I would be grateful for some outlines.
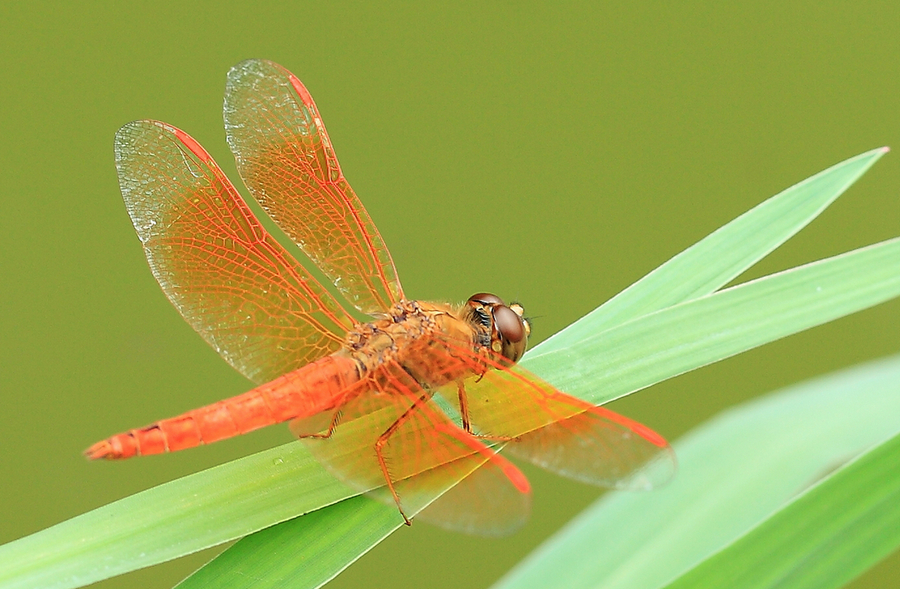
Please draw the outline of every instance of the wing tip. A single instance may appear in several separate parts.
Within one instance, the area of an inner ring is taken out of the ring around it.
[[[311,95],[302,82],[291,72],[287,72],[289,81],[291,85],[302,101],[305,105],[313,110],[317,110],[315,104]]]
[[[187,133],[175,127],[171,127],[167,125],[169,131],[173,133],[178,140],[203,162],[209,164],[213,162],[212,158],[206,150],[192,137]]]
[[[227,87],[241,85],[244,76],[251,74],[261,77],[271,76],[277,73],[285,78],[304,104],[308,107],[316,108],[311,95],[299,78],[286,68],[278,63],[268,60],[255,58],[245,60],[237,64],[230,69],[227,76]]]
[[[652,444],[663,449],[671,447],[665,438],[647,426],[641,423],[602,407],[597,407],[592,409],[592,411],[625,427]]]

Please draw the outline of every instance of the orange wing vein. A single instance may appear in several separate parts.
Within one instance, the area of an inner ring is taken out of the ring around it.
[[[396,500],[385,484],[388,478],[403,512],[409,516],[419,513],[417,517],[448,529],[483,535],[504,535],[519,527],[527,518],[530,503],[530,489],[526,478],[515,466],[452,421],[402,368],[392,363],[386,363],[357,385],[339,411],[340,422],[328,439],[310,438],[305,419],[292,424],[292,430],[305,441],[311,453],[343,481],[385,503],[394,504]],[[448,492],[432,503],[434,497],[447,490]],[[380,453],[376,448],[380,439],[382,443]]]
[[[322,271],[357,309],[368,314],[379,313],[404,296],[389,252],[372,220],[344,177],[319,112],[312,98],[299,79],[282,67],[269,61],[249,60],[235,66],[228,74],[224,112],[226,132],[240,175],[253,196],[280,227]]]
[[[456,386],[444,386],[437,392],[461,413],[466,412],[473,433],[488,439],[513,439],[503,449],[509,453],[563,476],[599,486],[620,489],[646,489],[659,486],[671,479],[675,471],[675,454],[664,438],[644,425],[601,407],[597,407],[562,392],[519,366],[507,366],[448,340],[452,358],[473,367],[486,366],[490,369],[481,376],[473,377],[463,382],[463,392]]]
[[[142,243],[153,274],[170,300],[185,318],[231,365],[256,383],[268,381],[337,350],[354,322],[329,293],[264,230],[228,179],[204,149],[186,133],[165,123],[144,120],[126,124],[116,135],[115,151],[119,180],[126,206]]]

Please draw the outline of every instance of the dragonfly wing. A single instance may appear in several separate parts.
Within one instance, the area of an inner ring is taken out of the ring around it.
[[[471,470],[470,474],[418,514],[418,519],[449,530],[484,536],[504,536],[516,531],[526,522],[531,508],[531,493],[522,491],[510,483],[502,469],[484,466],[476,457],[466,458],[465,470]]]
[[[662,437],[643,425],[602,407],[592,407],[583,412],[525,434],[506,446],[511,455],[524,459],[555,473],[590,484],[609,488],[631,490],[647,490],[661,486],[674,476],[676,465],[674,452]]]
[[[513,465],[480,441],[461,429],[438,408],[426,393],[399,366],[388,364],[378,369],[373,377],[362,382],[350,391],[334,418],[336,426],[329,438],[309,437],[309,420],[293,422],[290,429],[304,440],[312,454],[326,465],[332,473],[352,487],[388,504],[399,504],[408,518],[422,511],[417,517],[448,529],[483,535],[503,535],[519,527],[527,517],[529,506],[529,485],[523,474]],[[388,477],[397,496],[397,500],[385,484]],[[435,496],[449,490],[435,502]]]
[[[152,270],[162,289],[187,321],[235,368],[255,382],[266,382],[336,350],[354,322],[327,291],[266,232],[209,154],[190,135],[162,122],[144,120],[127,124],[116,134],[115,153],[121,191]]]
[[[486,370],[483,375],[470,378],[462,383],[462,390],[455,385],[439,388],[439,393],[462,413],[467,413],[474,434],[488,438],[514,439],[506,446],[506,452],[564,476],[592,484],[612,488],[644,489],[661,485],[671,478],[675,470],[674,453],[664,438],[646,426],[604,408],[595,406],[564,393],[520,367],[506,365],[450,341],[446,341],[451,357],[471,367],[474,372]]]
[[[348,300],[362,312],[372,314],[383,311],[404,296],[389,252],[372,220],[344,177],[319,112],[308,91],[294,75],[277,64],[262,60],[249,60],[235,66],[228,74],[224,113],[226,132],[240,175],[253,196],[280,227],[322,271]]]

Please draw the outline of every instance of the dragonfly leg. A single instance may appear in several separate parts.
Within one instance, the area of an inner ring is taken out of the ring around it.
[[[467,433],[479,439],[504,442],[517,440],[519,438],[512,436],[496,436],[481,434],[474,432],[471,427],[471,423],[469,415],[468,399],[464,384],[462,380],[457,380],[457,391],[459,407],[462,423],[462,427]]]
[[[291,425],[292,432],[300,439],[326,439],[331,438],[342,417],[342,411],[339,409],[332,414],[327,430],[321,432],[319,426],[322,421],[316,419],[320,416],[315,416],[308,418],[295,420]]]
[[[457,389],[459,406],[462,422],[462,426],[465,431],[471,434],[473,433],[470,424],[468,408],[468,402],[464,384],[462,380],[457,380]]]
[[[431,397],[427,394],[423,395],[411,406],[384,432],[380,435],[375,444],[375,449],[377,458],[388,487],[402,517],[406,525],[411,525],[411,521],[407,516],[402,506],[399,495],[395,487],[388,468],[383,452],[384,447],[388,442],[391,436],[407,421],[408,421],[415,411]]]
[[[342,410],[337,410],[333,415],[328,428],[325,432],[307,434],[299,437],[308,438],[326,439],[331,438],[342,416]]]

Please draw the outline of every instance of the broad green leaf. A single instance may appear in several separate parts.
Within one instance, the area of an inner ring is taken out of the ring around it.
[[[601,312],[579,320],[577,329],[555,340],[556,348],[539,348],[525,364],[563,389],[599,403],[718,359],[896,296],[898,279],[884,268],[897,266],[897,243],[887,242],[853,253],[742,286],[652,314],[597,334],[611,324]],[[172,482],[109,505],[0,548],[0,586],[75,587],[200,550],[345,499],[353,494],[331,479],[298,445],[288,445]],[[884,152],[877,149],[833,168],[846,177],[823,184],[828,195],[782,230],[782,237],[765,239],[764,251],[740,254],[744,262],[729,261],[716,280],[726,281],[796,231]],[[386,534],[397,524],[390,523],[356,544],[348,540],[344,554],[335,557],[335,570],[318,576],[320,580],[334,574],[373,545],[373,539]],[[725,253],[703,246],[680,272],[695,273],[704,256],[708,265]],[[684,292],[687,297],[718,287],[710,277]],[[648,279],[648,290],[636,289],[633,296],[666,290],[661,278]],[[616,314],[616,321],[653,308],[641,303]],[[760,213],[753,218],[764,225],[774,220]],[[616,357],[621,369],[604,374]],[[667,280],[693,279],[673,271]],[[334,525],[329,518],[321,517],[324,527]],[[641,343],[616,349],[632,339]],[[745,223],[734,225],[749,236]],[[737,318],[756,324],[740,326]],[[303,546],[304,550],[317,550],[319,546]],[[727,231],[716,239],[728,237]]]
[[[670,585],[671,589],[728,587],[733,589],[750,588],[786,588],[829,589],[841,587],[900,546],[900,436],[895,436],[835,473],[790,504],[745,536]]]
[[[612,493],[605,496],[551,538],[495,585],[494,589],[521,589],[550,587],[622,589],[627,588],[653,589],[665,586],[756,527],[823,476],[861,452],[897,434],[900,426],[900,355],[809,381],[728,410],[694,430],[674,445],[679,458],[679,474],[668,486],[650,493]],[[897,456],[885,478],[895,479],[874,485],[875,497],[861,500],[855,508],[861,524],[867,525],[865,512],[889,493],[897,494]],[[806,545],[786,536],[780,549],[795,550],[792,556],[802,560],[800,552],[812,548],[829,549],[826,537],[819,535],[819,544]],[[866,481],[852,473],[832,498],[856,485],[857,490],[866,489]],[[896,504],[885,512],[885,524],[897,521]],[[816,516],[815,505],[807,504],[797,517]],[[852,550],[842,551],[840,543],[830,546],[845,557],[852,556]],[[708,586],[729,587],[743,586],[725,582]],[[821,531],[824,535],[840,533],[833,527]],[[755,563],[760,568],[770,567],[769,560]],[[855,570],[872,562],[871,558],[857,564]],[[790,533],[803,535],[808,530],[795,529]],[[849,522],[837,517],[838,527]],[[789,587],[817,586],[798,583]],[[786,533],[791,524],[777,530]],[[848,540],[832,535],[832,540]]]
[[[593,403],[599,404],[670,377],[767,342],[872,305],[900,294],[900,239],[882,243],[757,280],[640,318],[583,341],[579,346],[547,353],[543,364],[535,367],[533,358],[528,367],[555,384],[565,380],[568,386],[562,388]],[[217,576],[227,576],[226,570],[235,566],[235,572],[226,587],[244,587],[247,579],[239,572],[243,566],[270,567],[271,578],[280,579],[291,566],[271,557],[268,548],[254,552],[264,563],[248,565],[248,551],[233,554],[231,549],[213,560]],[[324,558],[335,562],[335,575],[374,546],[366,537],[347,537],[339,550],[327,549],[327,556],[320,547],[297,543],[291,549],[313,558]],[[325,575],[306,576],[299,572],[290,577],[291,583],[271,586],[316,587],[329,578]],[[313,536],[326,531],[334,520],[316,518],[308,531],[304,522],[291,523],[291,528]],[[386,517],[379,534],[385,536],[400,524]],[[382,506],[365,506],[376,518]],[[254,540],[253,546],[266,546],[261,540]]]
[[[681,254],[625,291],[613,301],[630,301],[627,292],[634,296],[634,304],[630,306],[620,302],[618,308],[612,305],[612,314],[608,315],[603,312],[607,304],[564,331],[565,336],[559,339],[583,337],[587,334],[596,334],[615,319],[621,319],[629,313],[653,310],[647,301],[649,292],[657,291],[655,300],[662,301],[668,292],[661,278],[668,272],[679,269],[693,279],[698,275],[697,268],[724,267],[723,258],[732,263],[731,273],[722,269],[718,278],[721,282],[717,284],[715,280],[706,281],[690,295],[697,296],[702,293],[703,288],[716,288],[747,267],[733,261],[736,257],[720,251],[721,245],[731,239],[732,246],[737,249],[748,241],[752,241],[755,234],[765,234],[764,227],[775,225],[790,211],[795,213],[812,200],[811,187],[827,193],[839,185],[841,191],[882,154],[884,150],[874,150],[833,167],[767,201]],[[329,577],[307,576],[288,563],[280,562],[262,541],[254,540],[252,545],[257,549],[252,554],[245,550],[232,554],[238,547],[231,549],[206,566],[225,578],[231,578],[227,586],[237,587],[244,586],[242,579],[246,579],[245,571],[248,566],[265,568],[266,574],[254,578],[274,579],[272,586],[288,586],[305,587],[317,586]],[[351,539],[342,545],[346,555],[344,560],[338,560],[331,574],[336,574],[358,558],[373,546],[364,540],[357,543]],[[769,295],[788,292],[792,288],[801,288],[811,280],[817,289],[822,287],[814,282],[818,279],[818,272],[810,275],[792,277],[769,287]],[[592,374],[591,364],[596,365],[594,359],[608,354],[609,350],[577,349],[585,342],[580,342],[573,353],[588,352],[581,357],[590,365],[584,366],[584,374]],[[754,323],[760,314],[769,320],[767,306],[778,305],[776,301],[761,301],[757,309],[757,317],[748,317],[748,324]],[[306,547],[306,554],[315,559],[333,559],[336,553],[330,550],[324,553]],[[593,383],[590,378],[585,378],[586,383],[595,388],[577,391],[586,397],[604,388],[601,383]],[[282,525],[298,531],[310,532],[303,521],[298,520]],[[371,510],[370,517],[377,518],[381,511],[381,506],[374,504],[358,508]],[[786,326],[789,334],[806,320],[799,316]],[[752,298],[757,296],[754,291],[749,294],[738,291],[738,295],[728,294],[736,300]],[[382,531],[385,536],[398,526],[388,519],[384,524]],[[556,352],[545,352],[543,347],[533,357],[545,354],[551,357],[559,352],[562,346],[556,345]],[[845,268],[854,268],[855,260],[844,260]],[[192,584],[193,577],[183,587],[202,586],[202,583]],[[705,306],[693,309],[699,312],[702,320]],[[658,330],[649,327],[646,333],[659,334]],[[662,338],[650,336],[658,343],[666,344]],[[787,225],[793,232],[803,226]],[[295,551],[304,545],[299,543],[294,545]],[[875,266],[880,267],[881,262],[876,257]],[[745,261],[758,259],[748,255]],[[233,576],[228,577],[228,571],[233,568]],[[573,360],[571,353],[565,362]],[[675,303],[674,297],[665,302]],[[311,525],[320,525],[318,519]],[[197,575],[203,580],[209,577]],[[704,331],[701,323],[699,331]],[[573,329],[577,326],[585,329]]]

